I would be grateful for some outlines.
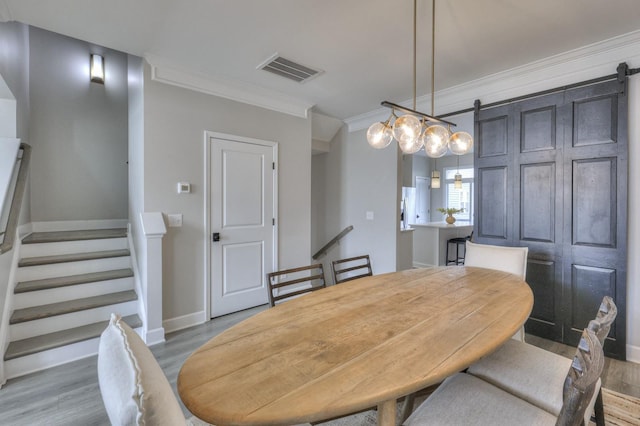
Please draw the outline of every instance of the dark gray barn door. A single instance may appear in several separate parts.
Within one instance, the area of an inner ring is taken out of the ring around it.
[[[476,110],[476,137],[475,160],[477,189],[475,193],[476,213],[474,234],[479,243],[529,247],[527,279],[534,293],[534,309],[526,326],[527,332],[571,345],[577,345],[580,332],[595,315],[603,295],[613,296],[620,312],[604,348],[609,356],[625,359],[625,347],[627,180],[627,97],[622,85],[616,81],[609,81],[492,108]]]

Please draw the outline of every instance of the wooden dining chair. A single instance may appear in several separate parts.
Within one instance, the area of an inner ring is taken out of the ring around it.
[[[372,269],[369,255],[362,255],[359,256],[332,261],[332,268],[334,283],[336,284],[368,276],[372,276]]]
[[[275,306],[276,303],[284,300],[299,296],[303,294],[318,290],[326,287],[323,264],[314,264],[312,265],[275,271],[267,274],[267,281],[269,289],[268,294],[271,307]]]
[[[558,388],[552,391],[561,393],[563,402],[558,413],[550,412],[494,385],[468,373],[459,373],[446,379],[418,408],[403,424],[407,426],[452,425],[481,425],[504,426],[523,425],[576,426],[582,423],[604,366],[604,356],[602,347],[592,328],[584,330],[573,360],[569,360],[568,374],[565,370],[562,382],[548,385]]]
[[[571,364],[571,360],[562,356],[526,343],[511,339],[494,352],[484,357],[468,368],[467,373],[471,374],[554,414],[559,414],[563,402],[560,387]],[[595,318],[589,325],[593,328],[596,323],[598,328],[593,330],[602,346],[617,315],[617,308],[611,296],[604,296]],[[596,387],[597,392],[587,413],[590,418],[592,411],[595,415],[595,421],[598,426],[604,426],[604,416],[601,387],[599,382]]]

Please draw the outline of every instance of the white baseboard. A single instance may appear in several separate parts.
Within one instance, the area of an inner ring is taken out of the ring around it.
[[[433,265],[419,262],[413,261],[412,265],[414,269],[415,268],[427,268],[432,267],[437,265]]]
[[[205,318],[204,311],[201,311],[162,321],[166,333],[169,333],[205,323],[204,316]]]
[[[143,339],[147,345],[147,346],[151,346],[165,341],[165,329],[161,327],[151,330],[147,330],[146,335]]]
[[[100,229],[122,228],[126,228],[128,223],[128,219],[107,219],[103,220],[86,220],[64,221],[32,222],[31,224],[33,232],[47,232],[66,231],[77,230]]]
[[[640,347],[631,345],[626,345],[626,355],[627,361],[636,363],[640,364]]]

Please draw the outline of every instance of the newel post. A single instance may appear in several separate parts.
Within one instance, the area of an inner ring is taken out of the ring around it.
[[[143,303],[146,317],[143,329],[143,337],[147,345],[164,342],[164,329],[162,323],[162,294],[163,290],[162,261],[162,238],[167,233],[162,213],[158,212],[146,212],[141,214],[142,229],[145,236],[144,249],[145,253],[141,254],[141,266],[140,271]]]

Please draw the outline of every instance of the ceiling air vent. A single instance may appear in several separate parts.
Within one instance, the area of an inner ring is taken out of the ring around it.
[[[275,54],[262,64],[258,68],[278,75],[297,82],[301,83],[313,78],[321,73],[321,71],[312,69],[303,65],[299,64]]]

